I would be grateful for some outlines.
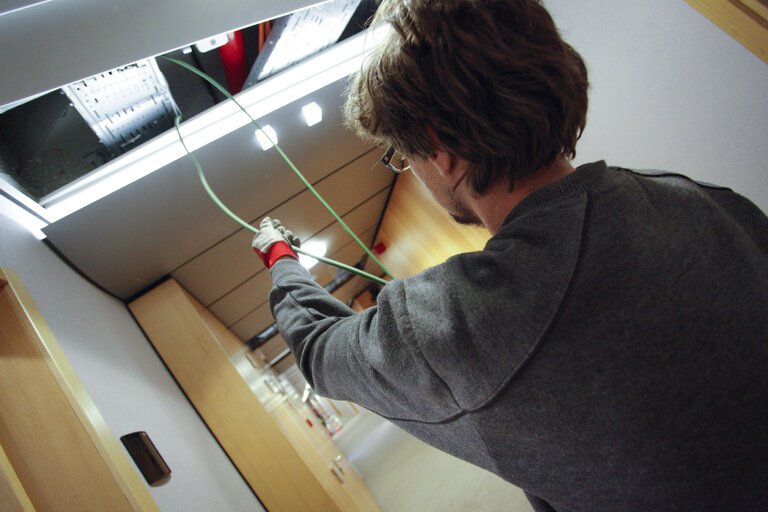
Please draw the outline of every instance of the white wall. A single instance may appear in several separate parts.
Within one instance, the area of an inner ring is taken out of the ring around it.
[[[585,58],[591,77],[590,109],[586,130],[577,148],[577,164],[604,159],[611,165],[642,169],[661,169],[683,173],[695,179],[728,186],[749,198],[768,213],[768,66],[682,0],[544,0],[564,36]]]
[[[9,218],[0,214],[0,264],[18,272],[66,355],[116,437],[135,431],[146,430],[173,472],[170,483],[149,490],[162,511],[166,512],[257,511],[264,510],[171,377],[123,303],[100,291],[74,272],[43,244]]]

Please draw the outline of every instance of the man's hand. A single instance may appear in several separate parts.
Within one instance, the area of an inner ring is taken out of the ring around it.
[[[252,245],[253,248],[262,260],[267,268],[271,268],[277,260],[284,256],[288,256],[298,259],[296,253],[291,249],[291,245],[299,247],[301,241],[282,225],[279,220],[266,217],[261,222],[259,228],[259,233],[253,238]]]
[[[266,253],[274,243],[282,241],[286,242],[290,245],[300,247],[300,240],[282,225],[278,219],[270,219],[270,217],[265,217],[261,222],[259,228],[259,233],[253,238],[252,247],[257,250]]]

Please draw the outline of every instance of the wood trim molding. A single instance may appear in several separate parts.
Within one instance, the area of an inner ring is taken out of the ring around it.
[[[7,512],[35,512],[34,507],[1,445],[0,446],[0,510]],[[3,283],[0,283],[1,288]]]
[[[764,0],[686,0],[686,2],[701,13],[763,61],[768,64],[768,3]]]

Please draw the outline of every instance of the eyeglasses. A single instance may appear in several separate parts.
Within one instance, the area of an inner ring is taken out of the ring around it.
[[[406,158],[396,151],[393,145],[390,145],[384,154],[381,159],[383,165],[396,173],[401,173],[410,169],[411,167],[406,162]],[[392,161],[394,157],[395,162]],[[399,159],[399,166],[397,162]]]

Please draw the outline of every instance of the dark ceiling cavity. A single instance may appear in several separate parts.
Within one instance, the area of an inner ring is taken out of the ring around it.
[[[36,201],[173,127],[176,110],[187,120],[224,100],[225,96],[195,75],[164,59],[149,60],[112,70],[49,93],[5,111],[0,106],[0,175]],[[280,41],[305,35],[310,30],[324,30],[323,9],[308,14],[300,12],[239,30],[219,51],[201,51],[199,44],[167,54],[195,66],[229,88],[233,94],[252,85],[285,67],[266,63]],[[326,12],[336,4],[336,10],[349,9],[341,35],[329,44],[338,42],[360,32],[375,10],[377,2],[373,0],[337,0],[322,5]],[[133,83],[118,85],[109,92],[110,73],[123,73],[123,77],[134,76]],[[74,88],[81,87],[83,91],[89,85],[103,87],[97,94],[88,94],[85,101],[78,99]],[[100,131],[92,126],[100,121],[120,129]],[[155,67],[158,71],[158,81],[153,83],[147,67]],[[120,105],[121,96],[144,99],[144,108],[139,99]],[[167,87],[168,96],[151,90]],[[315,53],[325,48],[326,44],[311,51]],[[275,69],[272,73],[265,73],[265,67]],[[146,102],[163,103],[160,107]]]

